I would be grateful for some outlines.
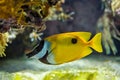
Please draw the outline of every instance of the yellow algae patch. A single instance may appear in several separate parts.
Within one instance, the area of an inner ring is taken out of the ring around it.
[[[117,75],[114,74],[107,70],[108,71],[93,70],[94,69],[88,70],[83,70],[75,69],[72,69],[68,70],[56,70],[41,72],[40,70],[39,72],[31,71],[33,72],[29,71],[31,72],[27,71],[21,72],[22,71],[13,73],[12,74],[11,76],[13,77],[12,80],[119,80],[117,76]],[[11,80],[10,78],[9,80]]]
[[[52,71],[48,74],[47,74],[43,80],[117,80],[117,78],[113,75],[109,73],[109,72],[108,70],[107,74],[103,72],[100,72],[96,70],[63,70],[65,71],[61,70],[55,70],[57,71]]]

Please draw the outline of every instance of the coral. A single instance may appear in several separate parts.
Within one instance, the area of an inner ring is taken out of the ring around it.
[[[120,8],[119,4],[120,6],[120,1],[116,0],[111,1],[109,0],[104,0],[105,8],[105,10],[103,16],[99,19],[97,27],[99,28],[97,29],[103,33],[103,39],[102,37],[103,44],[104,48],[105,46],[106,54],[110,54],[111,53],[111,49],[114,55],[117,53],[118,53],[117,47],[116,46],[113,40],[113,38],[118,39],[116,40],[120,41],[120,36],[119,38],[120,34],[120,33],[118,29],[117,28],[116,22],[118,21],[115,21],[115,18],[118,16],[115,16],[119,14],[116,14],[116,10]],[[117,4],[117,5],[114,4],[118,3]]]
[[[50,17],[49,18],[53,16],[49,16],[51,13],[50,11],[54,11],[52,13],[56,13],[56,11],[59,11],[61,14],[61,11],[64,17],[63,9],[62,11],[61,4],[65,1],[63,0],[16,0],[18,1],[14,0],[2,0],[0,3],[0,8],[1,6],[0,11],[1,11],[0,15],[0,18],[4,19],[8,19],[11,18],[15,19],[17,24],[23,25],[30,24],[39,25],[44,21],[49,20],[44,18],[48,17],[46,18]]]
[[[98,29],[101,30],[102,34],[103,34],[102,37],[103,44],[106,50],[106,54],[110,54],[111,53],[110,49],[110,47],[115,55],[117,52],[117,50],[112,38],[112,34],[110,29],[111,25],[111,22],[107,15],[107,13],[103,13],[105,14],[102,16],[103,17],[99,19],[98,24]]]
[[[8,33],[0,33],[0,57],[6,56],[6,54],[4,52],[6,48],[8,40]]]
[[[14,40],[18,34],[22,34],[20,33],[25,32],[26,28],[28,28],[28,26],[33,28],[30,35],[27,34],[27,35],[23,33],[23,36],[24,34],[27,41],[23,41],[25,45],[30,45],[26,43],[30,41],[27,39],[29,39],[34,42],[33,43],[33,44],[35,43],[37,39],[41,40],[41,32],[45,30],[46,29],[45,22],[49,20],[64,20],[68,18],[70,18],[70,16],[64,13],[62,8],[61,5],[63,2],[64,4],[64,0],[1,0],[0,3],[0,21],[0,25],[1,41],[1,46],[0,51],[2,51],[1,56],[5,56],[4,51],[5,51],[6,41],[5,36],[2,35],[7,32],[9,34],[8,36],[8,40],[11,44],[13,39]],[[4,44],[4,45],[2,44],[3,42]],[[56,16],[55,18],[53,17]]]
[[[43,73],[44,72],[38,71],[40,72],[31,71],[27,70],[29,71],[21,71],[12,73],[8,73],[2,72],[1,74],[3,77],[2,79],[7,80],[5,79],[10,80],[118,80],[118,76],[116,76],[112,73],[109,71],[102,71],[93,69],[89,70],[85,70],[73,69],[68,70],[64,69],[65,70],[57,70],[47,71]],[[9,76],[7,77],[4,76]]]
[[[116,15],[120,15],[120,0],[112,0],[111,4],[111,8],[114,16]]]

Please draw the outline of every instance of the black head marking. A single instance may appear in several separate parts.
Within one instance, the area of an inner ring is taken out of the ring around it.
[[[46,64],[51,64],[47,61],[48,51],[46,51],[46,53],[43,57],[39,59],[40,61]]]
[[[77,39],[76,38],[72,38],[71,41],[72,44],[76,44],[77,43]]]
[[[40,41],[39,45],[31,52],[25,55],[29,56],[28,57],[28,58],[33,56],[41,51],[44,45],[44,40]]]

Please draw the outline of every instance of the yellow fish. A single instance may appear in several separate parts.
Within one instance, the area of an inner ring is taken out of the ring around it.
[[[60,64],[72,61],[77,60],[86,56],[90,54],[91,52],[92,54],[92,49],[91,49],[92,47],[95,51],[100,52],[104,51],[102,50],[101,39],[101,33],[97,33],[91,40],[89,40],[91,36],[91,33],[89,32],[67,32],[69,33],[64,33],[58,34],[51,36],[48,37],[41,41],[40,43],[31,53],[27,54],[29,58],[30,57],[32,57],[30,56],[37,58],[42,62],[48,64]]]

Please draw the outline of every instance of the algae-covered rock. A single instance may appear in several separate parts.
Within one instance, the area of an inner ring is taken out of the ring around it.
[[[78,70],[74,71],[75,70],[71,71],[65,71],[67,70],[63,71],[53,71],[46,75],[44,79],[45,80],[58,80],[56,79],[61,80],[92,80],[96,79],[96,78],[98,75],[99,74],[95,71],[82,71]]]
[[[87,70],[73,69],[68,70],[70,69],[66,70],[55,70],[43,72],[39,71],[38,72],[34,71],[23,71],[12,73],[8,73],[4,72],[2,73],[1,71],[1,74],[0,79],[3,80],[118,80],[118,77],[113,74],[111,74],[111,71],[102,71],[102,72],[96,69]]]
[[[108,71],[108,74],[104,73],[105,72],[100,72],[97,70],[63,70],[61,71],[53,71],[46,75],[44,79],[45,80],[117,80],[115,76],[111,74],[110,75]]]

